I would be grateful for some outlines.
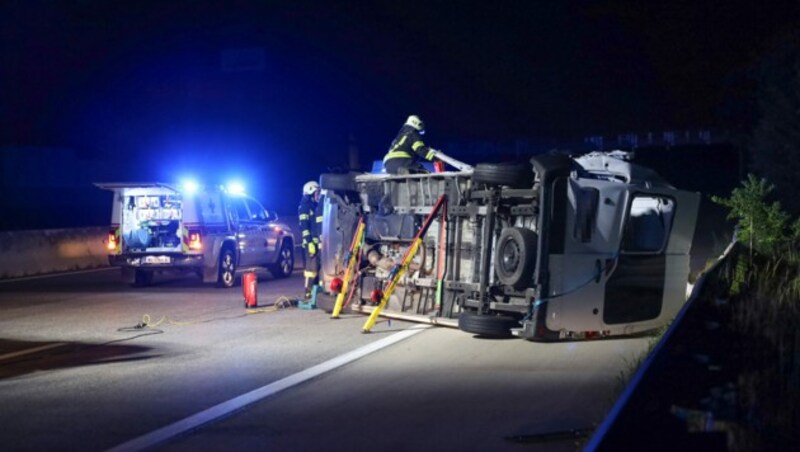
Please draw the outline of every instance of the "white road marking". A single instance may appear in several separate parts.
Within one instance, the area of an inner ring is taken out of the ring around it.
[[[151,447],[170,439],[176,436],[228,415],[233,412],[258,401],[304,382],[361,358],[388,346],[406,339],[431,327],[430,325],[414,325],[402,331],[289,376],[219,404],[169,425],[138,437],[109,449],[109,452],[136,451]]]
[[[106,267],[102,268],[77,271],[62,272],[31,276],[15,278],[0,279],[0,284],[5,283],[25,281],[40,279],[50,278],[62,276],[66,276],[87,273],[91,273],[104,271],[108,271],[118,269],[118,267]]]
[[[5,354],[0,356],[0,361],[7,359],[34,353],[45,350],[58,347],[63,345],[66,343],[55,343],[53,344],[45,345],[41,346],[10,353]]]

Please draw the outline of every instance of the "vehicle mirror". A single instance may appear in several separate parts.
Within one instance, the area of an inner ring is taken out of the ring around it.
[[[270,222],[278,220],[278,216],[275,212],[267,210],[266,213],[266,217],[268,222]]]

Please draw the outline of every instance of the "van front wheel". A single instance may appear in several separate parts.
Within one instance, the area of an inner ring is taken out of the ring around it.
[[[473,183],[480,184],[485,184],[491,186],[509,186],[513,188],[519,188],[528,189],[532,187],[533,183],[533,171],[530,164],[505,163],[480,163],[475,166],[472,177]]]
[[[292,242],[284,241],[281,246],[277,261],[269,267],[271,274],[276,278],[286,278],[292,274],[294,267],[293,247],[291,243]]]
[[[511,329],[520,327],[519,320],[515,317],[508,315],[501,315],[489,314],[479,315],[477,312],[465,311],[460,314],[458,321],[458,327],[463,331],[485,337],[492,337],[505,338],[512,337]]]

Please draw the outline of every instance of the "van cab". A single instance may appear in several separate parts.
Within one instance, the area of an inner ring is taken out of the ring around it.
[[[204,283],[215,283],[220,287],[229,288],[234,286],[237,268],[266,267],[277,279],[290,276],[294,266],[294,238],[289,226],[278,221],[276,213],[267,210],[255,199],[244,194],[234,193],[218,186],[186,187],[164,183],[96,183],[98,187],[114,192],[110,230],[107,241],[110,265],[121,267],[123,279],[137,286],[150,285],[156,272],[177,271],[194,273],[200,276]]]

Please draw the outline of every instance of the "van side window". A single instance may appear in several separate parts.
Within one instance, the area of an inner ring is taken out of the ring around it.
[[[263,207],[255,201],[251,199],[246,200],[249,209],[250,215],[250,220],[260,222],[267,222],[267,216],[265,211]]]
[[[575,192],[577,206],[576,207],[575,222],[573,232],[573,237],[576,241],[584,243],[591,242],[592,238],[592,232],[595,227],[599,196],[599,190],[594,188],[581,188]]]
[[[224,212],[220,205],[219,195],[210,193],[202,193],[198,195],[198,202],[203,220],[207,223],[222,223],[225,221],[224,216]]]
[[[622,247],[622,252],[645,253],[660,253],[666,245],[668,239],[675,210],[675,201],[669,198],[647,195],[638,195],[633,198],[623,234]]]
[[[236,221],[241,222],[247,222],[250,218],[249,213],[245,204],[244,199],[238,198],[231,198],[229,201],[231,205],[232,209],[231,210],[234,215]]]

